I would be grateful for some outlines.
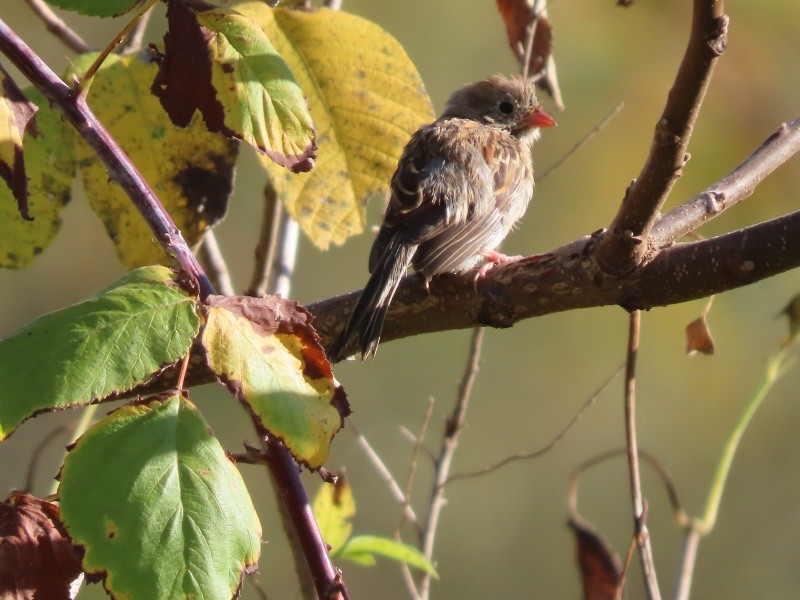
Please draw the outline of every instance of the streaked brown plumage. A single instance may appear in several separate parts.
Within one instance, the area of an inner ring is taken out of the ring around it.
[[[357,351],[364,356],[375,355],[388,307],[407,268],[411,265],[428,280],[438,273],[466,271],[479,263],[486,252],[493,252],[524,213],[532,196],[534,182],[529,145],[539,136],[539,128],[556,124],[539,106],[531,83],[521,78],[496,75],[488,79],[463,86],[452,95],[443,114],[434,122],[419,129],[406,146],[391,182],[390,198],[381,228],[373,245],[369,261],[370,277],[345,327],[328,349],[329,359],[335,362]]]

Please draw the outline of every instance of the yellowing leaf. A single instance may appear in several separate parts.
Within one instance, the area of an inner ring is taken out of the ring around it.
[[[309,324],[311,315],[296,303],[276,297],[263,298],[210,296],[208,300],[207,321],[201,338],[210,368],[229,389],[259,420],[265,431],[281,440],[296,460],[316,469],[325,463],[332,438],[342,426],[343,420],[350,412],[344,391],[334,378],[317,336]]]
[[[0,184],[0,267],[15,268],[25,267],[48,246],[59,230],[61,223],[61,211],[69,201],[75,170],[75,160],[72,153],[74,133],[70,127],[62,121],[60,114],[50,107],[43,95],[36,90],[27,90],[26,94],[39,108],[36,118],[39,137],[26,136],[23,143],[24,147],[25,169],[28,180],[28,209],[35,220],[27,221],[20,218],[11,190]]]
[[[344,476],[340,476],[335,484],[323,483],[314,498],[312,508],[315,517],[320,528],[321,535],[334,553],[341,549],[350,536],[352,529],[352,524],[350,520],[356,513],[356,506],[352,491]]]
[[[157,68],[135,58],[110,55],[94,78],[89,95],[89,105],[141,172],[190,244],[198,242],[207,229],[224,217],[232,186],[233,170],[237,152],[236,144],[220,134],[209,132],[197,114],[185,129],[173,124],[149,89]],[[167,261],[167,256],[153,238],[150,229],[121,188],[110,182],[106,168],[86,144],[78,143],[75,151],[89,202],[102,221],[115,244],[120,261],[128,268]],[[77,72],[93,59],[95,55],[86,55],[78,61]]]
[[[308,99],[317,127],[318,161],[312,173],[293,175],[262,159],[276,190],[289,211],[316,246],[325,250],[332,243],[341,244],[350,236],[363,231],[366,205],[370,197],[385,193],[403,148],[417,127],[433,119],[432,108],[418,73],[399,42],[375,24],[347,13],[322,9],[316,11],[271,9],[261,2],[248,2],[235,7],[260,25],[291,69]]]
[[[184,126],[196,110],[202,114],[208,128],[240,139],[268,156],[278,164],[296,172],[311,170],[316,151],[314,124],[304,96],[291,71],[260,28],[247,17],[233,10],[208,4],[203,0],[185,0],[181,2],[170,2],[167,11],[169,30],[165,36],[165,56],[153,86],[153,93],[157,95],[175,123]]]

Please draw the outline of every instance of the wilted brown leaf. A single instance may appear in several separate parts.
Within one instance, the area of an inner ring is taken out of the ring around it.
[[[7,501],[0,504],[0,596],[5,600],[53,600],[74,598],[71,585],[82,572],[80,560],[59,519],[59,510],[55,505],[25,493],[12,492]]]
[[[800,333],[800,293],[792,298],[780,314],[788,316],[789,324],[789,334],[786,344],[791,343]]]
[[[715,351],[715,345],[705,315],[699,317],[687,325],[685,329],[686,339],[686,351],[687,355],[692,355],[697,353],[701,353],[707,355],[713,355]]]
[[[576,545],[576,556],[582,579],[583,593],[584,600],[615,600],[617,593],[617,589],[621,583],[622,571],[621,562],[618,556],[599,532],[583,519],[572,517],[568,523],[575,535]]]
[[[523,64],[526,52],[528,29],[534,18],[533,8],[524,0],[497,0],[497,4],[507,30],[509,44],[518,61]],[[547,16],[541,13],[536,21],[534,38],[528,68],[530,75],[541,71],[552,51],[552,32]]]

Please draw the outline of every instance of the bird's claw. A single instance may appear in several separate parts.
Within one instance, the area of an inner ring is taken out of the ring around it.
[[[479,282],[485,278],[487,272],[496,266],[502,266],[509,263],[518,261],[524,258],[522,255],[508,255],[492,250],[481,250],[477,253],[487,260],[477,271],[473,279],[473,288],[477,293]]]

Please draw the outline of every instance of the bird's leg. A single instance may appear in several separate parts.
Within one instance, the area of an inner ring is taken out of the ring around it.
[[[521,255],[513,255],[509,256],[494,250],[479,250],[478,254],[487,260],[477,271],[473,279],[473,286],[476,291],[479,283],[493,267],[500,265],[501,266],[513,262],[521,260],[525,257]]]

